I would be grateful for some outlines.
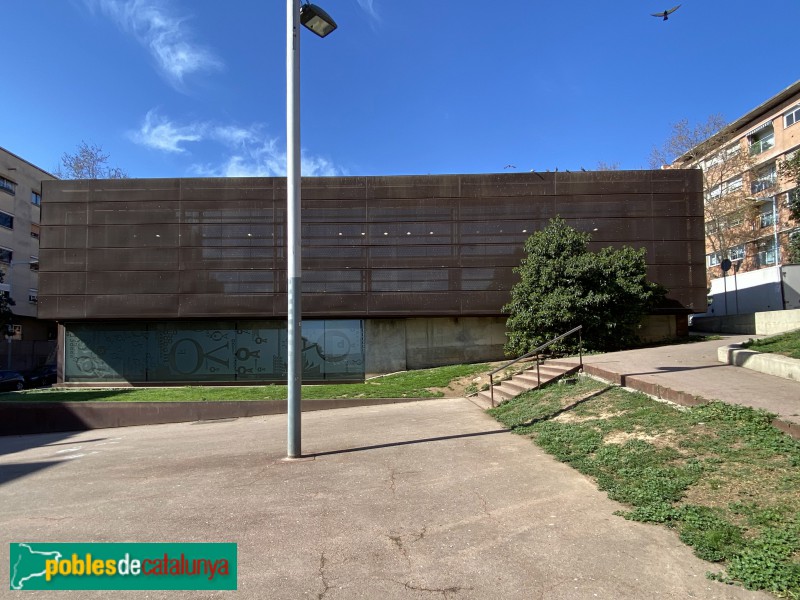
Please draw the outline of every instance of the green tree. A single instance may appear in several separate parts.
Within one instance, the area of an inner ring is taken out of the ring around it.
[[[502,308],[510,315],[507,321],[508,339],[505,349],[508,355],[519,356],[578,325],[583,325],[584,347],[589,350],[606,351],[628,347],[637,341],[637,329],[643,316],[666,295],[666,290],[646,280],[645,250],[603,248],[598,252],[589,252],[588,245],[591,235],[572,229],[562,218],[551,219],[546,228],[533,234],[525,243],[526,256],[515,270],[521,279],[511,290],[511,302]],[[577,339],[566,339],[563,348],[570,349],[577,348]]]
[[[791,216],[797,223],[800,223],[800,152],[795,152],[791,157],[781,162],[779,169],[781,176],[789,179],[795,182],[797,186],[793,192],[791,192],[789,197]],[[789,240],[789,262],[796,264],[800,264],[800,234],[796,234]]]

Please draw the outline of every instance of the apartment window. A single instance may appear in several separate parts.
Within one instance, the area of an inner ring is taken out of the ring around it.
[[[37,192],[33,191],[32,190],[31,197],[31,201],[33,205],[40,206],[41,204],[41,194]]]
[[[40,238],[40,226],[37,224],[33,224],[32,222],[31,227],[31,234],[30,232],[31,237],[37,240]]]
[[[39,261],[38,256],[31,256],[30,259],[29,266],[31,271],[39,271]]]
[[[776,168],[774,163],[757,172],[751,182],[751,193],[755,194],[767,190],[776,184]]]
[[[10,264],[13,258],[13,252],[11,249],[0,247],[0,263]]]
[[[743,180],[742,176],[738,176],[731,179],[722,184],[722,193],[729,194],[739,190],[743,187]]]
[[[770,124],[748,135],[749,149],[750,156],[754,156],[760,154],[774,147],[774,130],[772,124]]]
[[[28,302],[32,304],[37,304],[38,302],[38,290],[36,289],[31,288],[30,290],[29,288],[28,298]]]
[[[0,190],[4,191],[10,194],[15,195],[16,191],[16,186],[17,184],[10,180],[4,177],[0,176]]]
[[[756,256],[756,261],[758,266],[764,266],[776,264],[775,240],[771,238],[768,240],[762,241],[757,243],[758,252]]]
[[[784,124],[785,128],[790,126],[794,124],[800,120],[800,104],[791,109],[790,111],[784,114]]]
[[[773,208],[774,197],[765,199],[769,201],[760,206],[759,213],[759,225],[761,228],[774,226],[775,222],[775,214]]]
[[[718,253],[712,253],[708,255],[707,256],[707,263],[709,267],[711,267],[719,265],[721,261],[720,254]]]
[[[729,215],[725,221],[727,228],[734,228],[742,225],[744,217],[744,213],[742,211],[738,211]]]
[[[740,244],[729,249],[729,256],[730,260],[735,261],[742,261],[745,257],[745,248],[744,244]]]
[[[800,188],[794,188],[787,193],[787,205],[791,210],[796,211],[800,211]]]
[[[13,215],[0,211],[0,227],[9,229],[13,229],[14,219]]]

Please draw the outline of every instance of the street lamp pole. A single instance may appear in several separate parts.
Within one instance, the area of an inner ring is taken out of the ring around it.
[[[287,0],[287,60],[286,64],[287,86],[287,296],[288,303],[287,358],[288,367],[287,380],[287,458],[301,458],[301,401],[302,367],[301,301],[302,291],[301,266],[301,161],[300,138],[300,38],[299,25],[301,24],[319,36],[324,38],[337,27],[332,18],[317,6],[307,3],[301,7],[300,0]]]
[[[287,83],[287,270],[288,322],[287,353],[288,371],[287,424],[288,428],[287,447],[287,458],[301,458],[301,388],[302,378],[301,293],[302,289],[301,274],[301,214],[300,119],[299,111],[300,103],[300,38],[299,34],[300,0],[287,0],[287,61],[286,65]]]

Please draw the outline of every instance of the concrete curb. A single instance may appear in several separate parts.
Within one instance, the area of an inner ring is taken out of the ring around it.
[[[654,397],[676,403],[682,406],[696,406],[714,400],[705,398],[681,391],[672,389],[650,381],[645,380],[640,377],[621,374],[590,364],[584,364],[584,372],[600,379],[625,387],[640,391]],[[800,440],[800,424],[791,422],[778,418],[773,418],[772,425],[795,439]]]
[[[775,354],[762,353],[742,348],[739,343],[721,347],[717,351],[719,362],[730,365],[742,367],[770,375],[800,382],[800,360],[795,359]]]
[[[15,435],[85,430],[155,424],[204,421],[268,415],[283,414],[287,413],[287,400],[268,401],[173,402],[26,402],[6,401],[0,402],[0,435]],[[358,398],[354,399],[317,399],[301,400],[303,412],[343,408],[371,406],[443,399],[438,398]]]

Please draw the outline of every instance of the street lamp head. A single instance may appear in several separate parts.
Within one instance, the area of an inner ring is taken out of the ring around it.
[[[316,34],[321,37],[325,37],[337,28],[335,21],[321,8],[309,3],[301,5],[300,14],[300,20],[302,25]]]

